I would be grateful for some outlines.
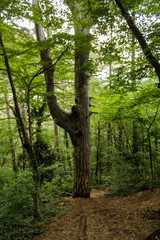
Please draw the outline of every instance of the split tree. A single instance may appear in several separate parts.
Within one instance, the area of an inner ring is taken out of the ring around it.
[[[89,96],[89,79],[88,66],[90,41],[89,26],[88,28],[87,18],[82,11],[84,3],[73,1],[72,2],[68,1],[67,3],[72,13],[74,19],[75,39],[75,104],[72,108],[71,112],[68,112],[62,109],[58,104],[56,96],[54,92],[54,69],[55,63],[53,63],[50,51],[50,49],[45,49],[40,52],[42,62],[46,85],[47,96],[47,100],[50,112],[57,125],[65,129],[69,134],[73,145],[74,151],[74,178],[73,193],[73,197],[90,197],[91,179],[90,146],[91,148],[90,139],[90,118],[91,112],[89,106],[90,97]],[[44,30],[39,22],[35,19],[35,27],[36,31],[37,41],[46,41]],[[34,7],[35,13],[40,11],[39,7],[36,0],[32,1]],[[61,58],[65,53],[63,51]]]

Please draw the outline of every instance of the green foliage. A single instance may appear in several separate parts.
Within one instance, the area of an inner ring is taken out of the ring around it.
[[[66,172],[62,166],[58,166],[58,164],[51,167],[54,169],[55,176],[52,180],[52,182],[44,182],[41,187],[41,192],[42,200],[47,198],[47,201],[50,201],[55,198],[60,197],[70,196],[72,193],[72,186],[73,176],[73,172],[68,170]]]
[[[141,189],[140,188],[140,182],[143,180],[141,175],[139,172],[139,170],[136,165],[130,162],[126,162],[121,156],[117,156],[117,159],[114,159],[113,163],[112,164],[112,169],[110,173],[109,178],[110,182],[109,193],[113,193],[125,195],[131,193],[135,191],[135,189],[138,190],[143,190]],[[139,185],[139,189],[138,188],[138,183]]]
[[[17,239],[28,239],[32,238],[35,234],[40,232],[40,230],[37,226],[32,226],[33,218],[33,202],[32,198],[33,188],[34,184],[30,173],[26,172],[27,173],[20,174],[16,179],[11,182],[6,183],[0,190],[0,239],[4,240]]]
[[[92,58],[84,65],[82,70],[87,72],[91,75],[90,88],[90,95],[95,98],[91,100],[91,110],[99,114],[91,115],[92,165],[92,171],[93,187],[109,187],[109,193],[126,194],[160,185],[160,153],[159,149],[160,139],[159,109],[160,99],[160,91],[157,87],[157,77],[154,71],[144,56],[137,42],[123,19],[119,10],[113,1],[94,0],[88,1],[77,1],[81,4],[82,18],[80,22],[76,20],[78,12],[73,8],[75,1],[71,1],[70,9],[49,0],[45,1],[39,0],[39,6],[41,10],[33,10],[30,3],[24,0],[9,1],[3,0],[0,4],[0,19],[1,29],[19,102],[27,134],[29,127],[29,117],[34,152],[36,156],[41,175],[41,183],[40,204],[43,217],[50,215],[55,216],[59,210],[58,204],[61,198],[71,195],[72,191],[73,171],[72,162],[72,149],[60,129],[60,143],[62,154],[61,160],[54,149],[55,143],[53,123],[49,117],[49,110],[45,107],[47,97],[42,66],[39,54],[40,50],[50,49],[53,62],[55,81],[55,90],[60,106],[70,111],[74,101],[74,59],[76,47],[82,55],[89,51]],[[28,156],[22,147],[20,142],[14,114],[12,117],[12,132],[8,126],[5,97],[8,93],[10,97],[9,105],[14,110],[12,97],[2,52],[0,48],[0,115],[1,119],[0,124],[0,146],[0,240],[19,239],[29,239],[40,230],[32,225],[33,217],[33,204],[32,195],[34,187],[29,160]],[[134,18],[135,22],[145,37],[155,56],[159,59],[159,40],[160,26],[158,18],[160,12],[159,7],[159,0],[134,1],[124,0],[123,2]],[[17,19],[29,20],[39,22],[46,30],[45,34],[50,36],[44,41],[35,42],[33,31],[17,25]],[[12,136],[18,159],[18,170],[17,179],[12,169],[13,158],[11,151],[10,136]],[[74,36],[69,32],[73,26],[81,25],[82,29],[93,26],[92,33],[88,35],[78,34]],[[106,74],[101,75],[103,69]]]
[[[53,176],[55,175],[54,170],[52,166],[56,161],[56,156],[54,152],[50,149],[48,144],[46,144],[44,140],[39,136],[33,146],[34,151],[38,164],[39,168],[40,166],[41,182],[46,181],[52,181]]]
[[[57,165],[56,167],[55,165],[53,170],[55,174],[55,176],[52,180],[52,182],[43,182],[42,186],[41,187],[40,200],[41,198],[41,209],[43,217],[46,218],[49,216],[59,216],[64,215],[67,213],[60,210],[59,203],[62,202],[62,199],[67,196],[71,196],[72,194],[72,186],[73,176],[72,178],[73,173],[70,171],[63,171],[65,170],[61,167]]]
[[[138,169],[133,163],[126,162],[122,159],[118,158],[120,159],[117,163],[117,161],[112,165],[112,169],[108,178],[109,178],[109,189],[107,193],[107,194],[111,194],[126,195],[131,194],[135,192],[141,191],[149,189],[152,189],[156,187],[159,187],[160,182],[160,178],[152,179],[148,177],[148,179],[144,173],[144,169],[141,165]]]
[[[99,152],[98,175],[98,179],[100,186],[109,186],[109,193],[124,194],[128,194],[133,192],[151,188],[155,186],[159,186],[159,148],[158,150],[160,136],[159,133],[159,90],[154,83],[148,83],[148,80],[144,81],[138,88],[136,92],[132,93],[130,91],[125,93],[114,90],[108,86],[98,92],[94,89],[94,93],[97,99],[91,100],[95,106],[92,107],[93,111],[98,112],[98,116],[94,116],[92,125],[94,137],[92,137],[92,154],[94,174],[97,166],[97,151]],[[98,121],[100,124],[100,133],[99,146],[98,144]],[[97,186],[96,179],[97,178],[93,177],[93,187]],[[134,136],[136,140],[136,144],[134,141]],[[151,175],[152,169],[153,171],[152,176]],[[108,125],[108,124],[110,124],[110,129]]]
[[[15,173],[13,171],[12,167],[4,166],[0,168],[0,189],[2,189],[4,185],[8,184],[12,184],[15,180]]]

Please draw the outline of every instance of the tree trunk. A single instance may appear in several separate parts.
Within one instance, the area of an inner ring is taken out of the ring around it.
[[[133,121],[132,131],[133,131],[132,141],[133,139],[133,146],[132,148],[133,156],[135,160],[135,164],[137,168],[138,173],[139,171],[139,163],[137,155],[138,149],[138,132],[137,121],[135,118]],[[132,81],[133,95],[135,94],[134,89],[135,85],[136,87],[135,69],[135,36],[132,31],[132,42],[131,46],[132,50],[131,61],[131,65]],[[135,22],[135,11],[133,11],[133,19]]]
[[[18,169],[18,165],[17,160],[16,151],[14,143],[13,135],[12,120],[12,115],[11,110],[9,106],[9,94],[7,94],[6,98],[7,110],[8,126],[10,134],[10,144],[11,148],[12,160],[13,169],[16,175],[17,175]]]
[[[90,176],[91,178],[90,161],[90,139],[88,138],[88,134],[82,134],[84,135],[78,138],[77,139],[76,143],[74,146],[74,179],[73,192],[72,196],[75,197],[89,197],[90,195],[90,187],[91,183]]]
[[[158,87],[160,87],[160,65],[158,61],[159,60],[153,55],[151,50],[144,37],[138,28],[135,24],[134,21],[128,12],[123,3],[121,0],[115,0],[115,1],[127,23],[129,27],[135,36],[139,43],[142,49],[144,54],[152,66],[154,68],[157,75],[159,79],[159,82]]]
[[[99,183],[101,183],[101,169],[100,154],[100,137],[101,131],[100,126],[100,122],[98,122],[98,130],[97,141],[97,145],[96,160],[96,168],[95,175],[97,185]],[[98,171],[99,173],[99,179],[98,176]]]
[[[153,167],[153,159],[152,152],[151,139],[150,132],[148,129],[147,132],[148,142],[149,152],[150,164],[150,168],[152,180],[154,178]]]
[[[68,133],[65,129],[64,131],[64,142],[66,150],[67,160],[67,162],[69,169],[73,169],[71,161],[69,154],[69,138]]]
[[[135,120],[133,120],[133,139],[132,137],[133,141],[133,151],[132,149],[134,160],[135,158],[135,164],[137,168],[137,169],[139,173],[139,163],[137,155],[138,149],[138,136],[137,125],[137,121]]]
[[[60,145],[60,141],[59,137],[60,139],[59,132],[59,126],[55,123],[54,123],[55,137],[55,148],[57,153],[57,157],[59,161],[62,161],[62,155]]]
[[[118,148],[120,155],[122,152],[122,145],[123,141],[122,141],[123,127],[122,128],[121,123],[118,123]]]
[[[13,98],[14,102],[14,107],[15,107],[14,111],[17,122],[17,124],[20,128],[23,138],[22,141],[23,147],[25,147],[29,156],[31,165],[32,167],[33,178],[35,187],[33,196],[34,208],[34,214],[35,220],[40,220],[41,216],[40,217],[39,202],[40,182],[40,178],[38,166],[36,158],[34,155],[33,149],[28,136],[26,130],[21,114],[18,101],[16,90],[15,88],[13,79],[9,63],[8,58],[5,47],[3,41],[1,33],[0,34],[0,44],[2,48],[3,52],[4,60],[5,60],[5,64],[7,71],[8,77],[12,91]]]
[[[77,51],[75,54],[75,106],[72,107],[72,113],[74,118],[75,126],[74,131],[74,135],[70,134],[74,149],[74,178],[73,197],[90,197],[91,174],[90,153],[91,144],[90,143],[90,121],[89,98],[89,77],[86,73],[81,70],[88,58],[88,53],[86,54]]]
[[[39,203],[40,185],[40,174],[38,165],[37,160],[32,147],[31,145],[27,145],[26,147],[28,155],[29,155],[30,163],[31,161],[32,173],[34,175],[32,175],[34,183],[34,190],[32,194],[34,205],[34,210],[33,212],[34,218],[36,221],[40,221],[41,220],[41,216],[40,212]]]
[[[41,52],[41,59],[43,63],[43,69],[45,77],[48,96],[47,97],[49,109],[52,116],[55,120],[58,125],[66,130],[70,135],[74,149],[74,176],[73,197],[90,197],[91,174],[90,153],[90,121],[89,98],[89,76],[86,71],[86,67],[88,62],[89,56],[89,30],[81,26],[82,25],[78,22],[82,20],[84,25],[84,19],[81,19],[81,11],[78,4],[72,4],[72,10],[80,13],[76,14],[75,35],[76,42],[75,53],[75,104],[72,108],[72,113],[69,113],[59,107],[56,97],[54,93],[54,66],[58,60],[53,65],[49,49],[43,50]],[[41,25],[37,23],[35,23],[37,39],[39,41],[44,41],[45,37],[43,29]],[[37,2],[36,0],[32,0],[33,2],[33,6],[38,10]],[[62,57],[65,52],[60,55],[59,59]]]
[[[110,121],[107,125],[107,144],[108,146],[112,146],[113,142],[112,141],[112,128],[111,123]]]
[[[158,134],[158,129],[156,125],[156,128],[154,132],[154,138],[155,136],[154,143],[154,149],[155,147],[154,152],[154,167],[155,177],[157,180],[159,175],[158,172],[158,168],[157,164],[158,160],[157,162],[158,158],[158,136],[157,132]]]
[[[89,29],[83,28],[78,24],[78,28],[76,24],[75,31],[75,40],[76,38],[75,45],[75,106],[72,107],[72,112],[75,119],[75,123],[74,136],[71,135],[71,137],[74,149],[74,178],[73,197],[90,197],[91,174],[90,151],[91,146],[90,141],[90,120],[89,97],[89,75],[86,70],[86,67],[88,63],[89,57],[89,42],[88,38],[89,34]],[[77,17],[77,22],[81,21],[81,13]],[[79,11],[79,5],[76,5],[76,7]]]

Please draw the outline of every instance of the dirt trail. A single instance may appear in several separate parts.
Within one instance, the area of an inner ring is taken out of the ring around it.
[[[92,190],[90,199],[72,199],[71,197],[67,198],[71,203],[71,204],[75,206],[73,210],[68,212],[67,215],[59,218],[45,228],[46,232],[40,235],[35,237],[34,240],[143,240],[151,233],[156,229],[160,228],[160,214],[157,212],[160,208],[160,189],[156,189],[152,191],[147,190],[130,196],[124,197],[114,196],[106,197],[104,194],[105,192],[101,190]]]

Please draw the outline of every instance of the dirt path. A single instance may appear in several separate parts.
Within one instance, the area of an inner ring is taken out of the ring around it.
[[[156,229],[160,228],[160,214],[157,212],[160,208],[160,189],[156,189],[150,192],[149,190],[134,194],[135,195],[124,197],[114,196],[108,197],[104,196],[104,191],[98,190],[92,190],[91,197],[88,199],[78,199],[66,198],[75,206],[73,210],[69,212],[66,216],[61,217],[57,219],[52,223],[45,228],[46,232],[34,238],[34,240],[143,240],[151,233]]]

